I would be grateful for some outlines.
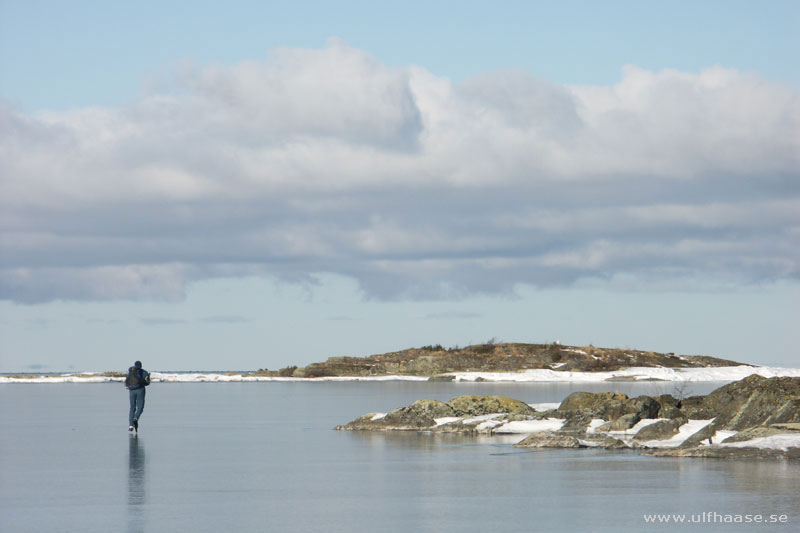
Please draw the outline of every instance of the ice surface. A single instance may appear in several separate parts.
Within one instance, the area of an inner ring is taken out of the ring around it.
[[[538,412],[556,409],[560,406],[560,402],[549,402],[545,403],[533,403],[528,405],[534,409]]]
[[[240,374],[212,373],[183,373],[151,372],[151,382],[252,382],[321,382],[342,381],[346,382],[359,381],[427,381],[428,377],[416,376],[381,376],[359,377],[340,377],[332,376],[328,377],[310,378],[253,376],[244,376]],[[125,377],[87,376],[85,372],[80,377],[74,374],[51,375],[32,378],[13,378],[6,376],[0,376],[0,383],[63,383],[67,382],[84,383],[123,382]]]
[[[486,381],[497,382],[560,382],[591,383],[602,382],[616,378],[621,378],[636,381],[658,380],[663,381],[684,381],[693,382],[712,381],[728,382],[742,379],[752,374],[758,374],[764,377],[800,377],[800,368],[790,368],[755,366],[735,366],[731,367],[688,368],[679,369],[667,368],[633,367],[617,371],[603,372],[575,372],[538,369],[519,372],[462,372],[452,373],[456,381],[475,381],[481,378]],[[426,376],[409,376],[329,377],[307,378],[251,376],[244,376],[240,374],[212,373],[185,373],[151,372],[151,381],[156,382],[289,382],[297,381],[314,382],[351,381],[428,381]],[[79,377],[75,373],[18,379],[0,375],[0,383],[60,383],[69,382],[84,383],[107,382],[124,382],[124,377],[110,377],[99,375],[83,375]]]

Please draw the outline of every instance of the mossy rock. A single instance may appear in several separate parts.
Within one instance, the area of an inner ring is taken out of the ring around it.
[[[687,439],[681,447],[688,447],[697,445],[719,430],[731,430],[740,431],[753,427],[764,426],[776,423],[793,423],[800,422],[800,377],[785,377],[767,378],[757,375],[752,375],[739,381],[731,383],[716,390],[706,396],[688,398],[681,403],[681,410],[690,418],[696,418],[699,412],[714,418],[713,422]]]
[[[598,447],[606,449],[622,449],[631,447],[621,440],[607,435],[597,434],[587,435],[585,441],[593,443]]]
[[[657,417],[662,405],[654,398],[647,396],[641,396],[631,399],[626,394],[608,392],[598,393],[576,392],[564,399],[559,407],[559,411],[579,411],[590,414],[594,417],[606,420],[615,420],[624,415],[631,414],[636,414],[641,418],[653,418]]]
[[[636,413],[630,413],[619,417],[611,423],[604,425],[608,427],[607,431],[627,431],[638,423],[642,418]]]
[[[583,411],[569,411],[564,421],[564,423],[559,431],[563,433],[571,433],[569,434],[584,436],[593,417],[590,413]]]
[[[396,409],[390,412],[382,419],[378,420],[388,426],[411,429],[418,429],[427,428],[435,425],[435,419],[437,418],[457,416],[449,405],[443,402],[434,400],[418,400],[409,406]]]
[[[603,409],[612,402],[622,403],[630,398],[626,394],[607,392],[599,393],[575,392],[566,397],[559,406],[559,410],[576,410],[599,411]]]
[[[663,394],[656,397],[655,398],[662,407],[679,407],[681,401],[670,394]]]
[[[514,414],[518,414],[530,416],[534,414],[535,410],[524,402],[503,396],[462,396],[451,399],[448,403],[453,410],[455,414],[449,416],[477,416],[497,413]]]
[[[715,416],[714,426],[719,429],[740,430],[750,427],[772,423],[800,422],[800,378],[785,377],[768,379],[758,375],[751,375],[744,379],[727,385],[716,390],[703,398],[702,405],[711,411]]]
[[[764,422],[765,425],[779,424],[800,424],[800,397],[797,397],[786,400],[784,404],[772,413]]]
[[[652,397],[642,395],[623,403],[625,404],[625,410],[629,413],[634,413],[638,415],[640,419],[648,419],[657,418],[662,406],[659,401]]]
[[[704,420],[713,419],[717,414],[715,410],[706,399],[706,396],[694,396],[683,399],[680,403],[680,410],[683,415],[689,419],[696,420]]]
[[[395,409],[380,418],[374,419],[375,413],[366,414],[343,426],[339,426],[335,429],[354,430],[375,430],[379,431],[386,430],[420,430],[434,428],[436,418],[451,417],[455,416],[452,408],[446,403],[434,400],[419,400],[408,406]]]
[[[409,412],[417,414],[421,416],[428,416],[434,419],[438,418],[458,416],[449,404],[438,400],[419,400],[416,401],[406,408]]]
[[[639,430],[633,438],[638,441],[663,440],[669,439],[676,435],[683,424],[687,422],[687,419],[675,418],[677,419],[661,420],[649,425]]]
[[[680,409],[676,407],[670,406],[663,406],[663,404],[656,418],[673,419],[688,419],[685,413]]]
[[[575,436],[564,434],[560,432],[546,431],[529,434],[525,439],[513,446],[518,447],[547,448],[576,448],[587,447],[583,444]]]

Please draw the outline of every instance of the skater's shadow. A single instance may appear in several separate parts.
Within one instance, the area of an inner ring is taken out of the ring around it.
[[[146,482],[145,484],[146,465],[144,444],[140,442],[139,438],[135,434],[130,436],[129,441],[129,459],[128,482],[128,502],[129,530],[136,531],[142,530],[144,519],[144,511],[143,507],[146,502]]]

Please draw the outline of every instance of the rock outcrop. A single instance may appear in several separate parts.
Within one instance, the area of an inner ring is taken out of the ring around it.
[[[729,459],[751,458],[756,459],[800,459],[800,447],[790,448],[786,450],[776,449],[768,449],[753,447],[704,446],[685,449],[683,448],[679,449],[659,450],[649,452],[649,455],[657,456],[714,458]]]
[[[530,369],[547,369],[559,371],[609,371],[635,367],[693,368],[721,366],[738,366],[742,363],[712,357],[668,354],[638,350],[600,348],[592,346],[577,347],[558,344],[488,343],[464,347],[446,349],[439,345],[415,348],[364,357],[337,356],[305,367],[290,366],[279,370],[262,370],[248,374],[252,376],[291,377],[309,378],[335,376],[367,377],[372,376],[397,375],[425,376],[437,381],[452,380],[451,372],[512,372]]]
[[[639,441],[667,440],[678,434],[680,427],[689,420],[685,418],[674,418],[666,420],[660,420],[639,430],[632,440]]]
[[[526,420],[536,413],[534,409],[521,401],[501,396],[460,396],[445,402],[433,400],[419,400],[409,406],[395,409],[386,414],[369,413],[345,425],[335,428],[343,430],[370,430],[377,431],[408,430],[413,431],[437,429],[442,432],[457,432],[470,433],[475,431],[475,427],[486,421],[485,419],[471,421],[472,418],[494,415],[504,422]],[[448,423],[449,419],[458,419],[458,425]]]
[[[462,396],[451,399],[448,404],[453,410],[456,416],[478,416],[499,413],[515,415],[532,415],[536,412],[533,408],[521,401],[501,396]]]
[[[643,419],[636,413],[630,413],[621,416],[612,421],[605,424],[598,429],[606,431],[626,431],[634,427],[639,422]]]
[[[582,443],[577,437],[559,432],[547,431],[544,431],[531,434],[524,438],[517,446],[525,447],[548,448],[576,448],[587,447],[587,445]]]
[[[370,413],[335,429],[348,430],[392,431],[396,430],[495,434],[513,432],[529,434],[514,446],[544,448],[571,448],[600,447],[609,449],[628,448],[646,449],[664,447],[670,448],[648,452],[655,455],[685,457],[800,457],[800,378],[765,378],[753,375],[718,389],[707,395],[679,400],[669,395],[629,397],[624,394],[610,392],[596,393],[576,392],[564,399],[557,409],[539,412],[523,402],[502,396],[459,396],[448,401],[421,400],[384,414]],[[780,443],[770,448],[770,442]]]

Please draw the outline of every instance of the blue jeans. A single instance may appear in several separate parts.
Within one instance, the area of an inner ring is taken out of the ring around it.
[[[129,418],[129,425],[133,425],[133,419],[139,419],[144,408],[145,402],[145,395],[146,391],[144,387],[136,389],[129,390],[130,403]]]

